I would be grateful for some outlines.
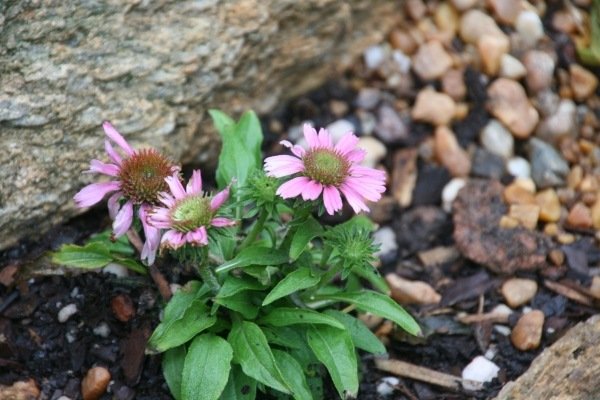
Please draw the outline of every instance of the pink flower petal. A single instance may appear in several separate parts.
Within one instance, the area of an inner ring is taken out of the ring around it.
[[[317,147],[319,147],[319,141],[318,137],[317,132],[312,126],[308,124],[304,124],[303,128],[304,136],[308,144],[310,149]]]
[[[305,149],[302,147],[298,145],[294,145],[290,142],[286,140],[283,140],[279,143],[291,150],[293,154],[300,158],[305,154]]]
[[[119,200],[123,195],[123,193],[121,192],[116,192],[108,199],[107,204],[109,212],[109,215],[112,220],[114,220],[118,212],[120,207]]]
[[[234,226],[238,223],[234,220],[228,219],[229,218],[220,217],[216,217],[214,218],[213,218],[210,224],[215,227],[227,227]]]
[[[285,199],[295,197],[304,191],[309,181],[307,177],[302,176],[294,178],[287,182],[281,185],[277,190],[276,194]]]
[[[118,165],[121,165],[122,161],[122,159],[120,155],[115,151],[112,145],[109,140],[105,140],[105,150],[106,152],[114,163]]]
[[[329,215],[334,215],[335,212],[341,210],[343,205],[340,194],[337,188],[333,186],[326,186],[323,191],[323,199],[326,210]]]
[[[199,170],[194,170],[190,179],[186,187],[186,191],[188,195],[193,194],[197,194],[201,193],[202,189],[202,184],[201,171]]]
[[[179,248],[185,244],[184,234],[180,232],[173,230],[168,230],[162,237],[161,241],[161,245],[175,250]]]
[[[124,234],[128,231],[132,224],[133,218],[133,205],[131,201],[127,201],[121,208],[117,214],[113,223],[113,232],[114,236],[118,238]]]
[[[357,136],[350,132],[344,135],[338,142],[335,146],[335,150],[339,153],[344,156],[356,149],[355,148],[359,140]]]
[[[358,148],[351,151],[345,155],[346,160],[349,162],[355,163],[359,163],[363,161],[367,154],[366,150],[359,148]]]
[[[117,165],[104,163],[98,160],[92,160],[90,163],[90,167],[89,172],[100,173],[106,175],[115,177],[119,175],[120,169]]]
[[[161,229],[168,229],[172,228],[172,223],[170,215],[170,209],[159,207],[161,208],[155,208],[148,213],[147,219],[148,223],[156,228]]]
[[[204,246],[208,244],[208,237],[206,229],[204,226],[201,227],[189,232],[185,236],[185,240],[189,243],[193,245],[200,246]]]
[[[176,202],[175,198],[170,194],[166,192],[159,192],[157,198],[158,196],[158,200],[168,207],[170,208],[174,206]]]
[[[107,121],[103,122],[103,127],[106,135],[115,142],[118,146],[122,148],[125,153],[129,156],[134,155],[134,150],[127,142],[119,132]]]
[[[88,207],[93,205],[99,202],[103,199],[105,195],[111,192],[116,191],[120,189],[120,183],[115,181],[110,182],[96,183],[88,185],[83,188],[74,196],[74,200],[78,207]]]
[[[318,135],[318,139],[321,147],[331,149],[333,148],[333,144],[331,136],[327,130],[323,128],[322,127],[319,131]]]
[[[265,161],[265,170],[268,176],[277,177],[281,177],[291,175],[300,172],[304,171],[304,166],[303,161],[293,156],[285,155],[281,155],[277,156],[268,157]]]
[[[150,206],[143,204],[140,208],[139,212],[139,216],[142,223],[145,239],[144,245],[142,249],[141,255],[141,259],[146,261],[147,265],[152,265],[155,260],[157,251],[160,244],[160,230],[152,226],[148,222],[148,213],[150,210]]]
[[[302,192],[302,196],[303,200],[314,200],[318,198],[321,193],[323,189],[323,185],[322,184],[318,182],[313,180],[309,180],[309,182],[305,184],[305,186]]]
[[[353,209],[355,213],[360,213],[360,211],[369,211],[369,209],[365,203],[360,195],[353,189],[344,182],[339,188],[346,198],[349,204]]]
[[[165,180],[169,187],[173,196],[177,199],[181,199],[185,197],[186,193],[178,176],[177,175],[173,175],[173,176],[166,177]]]
[[[370,181],[358,178],[350,177],[343,183],[348,187],[356,193],[362,197],[368,200],[373,201],[378,201],[381,197],[381,193],[385,192],[385,186],[375,185]]]
[[[212,211],[216,211],[219,208],[226,202],[229,197],[229,190],[230,192],[229,186],[214,196],[211,200],[210,207]]]

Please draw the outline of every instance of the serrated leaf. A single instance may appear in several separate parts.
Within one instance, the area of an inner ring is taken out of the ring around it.
[[[263,306],[271,303],[279,299],[297,291],[312,287],[318,283],[322,279],[318,276],[313,276],[309,267],[302,267],[286,275],[269,293],[263,302]]]
[[[86,269],[94,269],[104,267],[114,259],[105,245],[95,242],[81,246],[70,244],[63,245],[58,251],[52,254],[52,261],[53,263],[70,267]]]
[[[307,383],[304,372],[299,362],[294,357],[283,351],[277,350],[273,350],[274,357],[285,380],[292,392],[294,399],[299,400],[312,400],[313,398]]]
[[[356,397],[359,385],[358,376],[358,367],[355,348],[348,333],[328,326],[310,326],[307,332],[307,342],[319,361],[325,365],[341,398],[346,398],[346,396]]]
[[[272,352],[269,346],[265,336],[259,326],[249,321],[243,321],[239,323],[235,323],[228,339],[233,348],[234,354],[234,361],[241,365],[242,369],[245,374],[274,389],[290,395],[290,390],[282,376],[281,372],[276,363]]]
[[[368,290],[362,290],[364,291],[342,292],[326,295],[319,295],[318,298],[323,299],[340,301],[353,304],[359,309],[363,311],[370,312],[374,314],[393,321],[410,334],[415,335],[419,335],[421,331],[419,326],[410,314],[409,314],[391,298],[382,294]]]
[[[257,381],[244,374],[240,367],[233,363],[227,384],[219,400],[254,400],[256,397],[256,387]]]
[[[163,374],[171,393],[176,400],[182,400],[181,393],[182,375],[186,354],[185,346],[180,346],[168,350],[163,354],[162,363]]]
[[[382,355],[386,353],[386,349],[377,336],[360,320],[348,314],[335,310],[330,309],[323,313],[336,319],[345,326],[346,330],[350,335],[355,347],[366,351],[376,355]]]
[[[281,307],[273,309],[266,315],[260,319],[260,323],[267,324],[280,327],[285,326],[303,324],[311,324],[328,325],[335,328],[343,330],[345,329],[344,325],[334,318],[313,310],[306,309]]]
[[[287,253],[278,249],[274,249],[269,247],[254,246],[252,247],[248,247],[240,251],[236,257],[216,268],[216,273],[222,273],[235,268],[243,268],[252,265],[259,265],[264,266],[268,265],[273,266],[289,262]]]
[[[231,362],[233,355],[233,350],[229,343],[221,337],[210,334],[205,334],[196,337],[192,342],[188,350],[184,365],[182,378],[181,395],[183,400],[218,400],[227,383],[231,367]]]
[[[296,260],[304,251],[310,241],[316,237],[321,235],[324,231],[320,223],[316,221],[313,217],[308,217],[304,223],[299,226],[294,234],[290,247],[289,255],[292,260]]]

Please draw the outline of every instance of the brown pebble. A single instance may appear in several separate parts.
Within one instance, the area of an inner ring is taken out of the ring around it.
[[[559,220],[561,213],[561,207],[560,202],[558,196],[554,190],[550,188],[540,192],[535,195],[535,200],[538,205],[540,209],[539,219],[544,222],[555,222]]]
[[[390,273],[384,277],[391,290],[391,297],[399,303],[404,304],[438,304],[441,299],[441,295],[434,290],[430,285],[425,282],[419,281],[412,281],[404,279],[396,274]]]
[[[115,316],[119,321],[126,322],[130,320],[135,314],[135,308],[131,299],[128,295],[124,294],[120,294],[112,298],[111,303],[111,307],[113,312]]]
[[[110,372],[105,367],[93,367],[88,371],[81,384],[81,388],[83,400],[97,400],[105,393],[111,378]]]
[[[516,20],[519,13],[522,9],[521,1],[517,0],[489,0],[488,3],[493,11],[498,21],[504,24],[512,25]]]
[[[390,33],[389,40],[390,43],[393,48],[401,50],[404,54],[410,55],[414,53],[418,47],[418,44],[412,36],[406,32],[401,30],[395,30]]]
[[[556,238],[560,244],[569,244],[573,243],[576,239],[576,238],[573,234],[567,233],[559,233]]]
[[[536,204],[536,197],[529,191],[518,184],[514,183],[507,186],[504,191],[503,196],[505,201],[509,204]]]
[[[593,225],[592,215],[590,209],[582,203],[578,201],[571,209],[567,217],[567,224],[572,227],[575,228],[587,229],[592,227]]]
[[[555,223],[549,223],[544,226],[544,231],[543,229],[544,234],[552,237],[557,236],[560,232],[559,226]]]
[[[554,249],[549,252],[549,260],[556,266],[562,266],[564,263],[565,257],[564,252],[559,249]]]
[[[34,400],[39,398],[40,392],[35,381],[32,379],[25,381],[20,381],[14,382],[11,386],[0,385],[0,399],[13,400]]]
[[[489,76],[493,76],[497,75],[500,69],[502,56],[508,52],[508,47],[506,42],[503,38],[491,35],[483,35],[477,42],[477,46],[484,72]]]
[[[373,222],[380,224],[390,221],[394,214],[394,208],[396,204],[396,200],[390,196],[383,196],[379,201],[369,204],[370,209],[369,216]]]
[[[539,115],[537,111],[531,104],[524,89],[519,82],[505,78],[498,78],[488,87],[488,105],[489,111],[505,125],[513,134],[517,138],[524,139],[529,137],[538,123],[539,119]]]
[[[416,100],[411,113],[413,119],[419,121],[427,122],[437,126],[440,125],[447,125],[452,119],[456,112],[456,105],[453,99],[449,96],[443,93],[436,92],[434,89],[428,87],[420,91],[417,96]]]
[[[452,59],[439,41],[430,41],[420,46],[418,51],[413,57],[413,67],[416,73],[424,80],[431,80],[440,78],[452,65]]]
[[[534,204],[514,204],[510,206],[509,212],[509,216],[519,221],[521,225],[529,229],[535,229],[539,218],[540,207]]]
[[[513,218],[509,216],[505,215],[500,218],[499,225],[501,228],[510,229],[515,228],[519,225],[519,221],[514,218]]]
[[[600,197],[599,195],[594,204],[591,208],[591,214],[593,227],[598,230],[600,230]]]
[[[463,71],[456,69],[451,69],[446,72],[442,78],[441,83],[443,92],[445,93],[455,100],[458,101],[462,100],[466,95],[467,91],[466,86],[464,82]]]
[[[577,64],[571,64],[569,68],[570,78],[570,85],[574,95],[575,99],[580,101],[586,99],[592,95],[598,85],[598,78],[588,70]]]
[[[440,163],[446,167],[453,177],[466,176],[469,174],[471,167],[471,162],[467,153],[459,144],[453,132],[447,126],[440,126],[435,130],[434,143],[434,149],[436,156]]]
[[[501,292],[507,303],[511,308],[515,308],[527,303],[535,296],[538,286],[536,281],[528,279],[512,278],[505,281],[501,288]]]
[[[538,348],[540,344],[542,336],[545,317],[543,312],[539,310],[533,310],[521,316],[514,328],[513,328],[511,336],[511,341],[516,348],[522,351],[532,350]]]

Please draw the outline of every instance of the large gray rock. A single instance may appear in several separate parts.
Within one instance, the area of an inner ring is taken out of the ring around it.
[[[206,110],[215,106],[233,114],[249,108],[265,113],[281,100],[301,93],[321,83],[335,67],[348,63],[369,45],[378,41],[394,25],[397,5],[386,0],[220,0],[192,1],[98,0],[62,1],[0,0],[0,172],[0,250],[13,245],[22,237],[35,235],[77,213],[72,202],[73,193],[94,178],[81,174],[91,158],[103,157],[101,121],[110,120],[134,146],[152,145],[165,151],[173,160],[214,162],[218,142],[207,121]]]

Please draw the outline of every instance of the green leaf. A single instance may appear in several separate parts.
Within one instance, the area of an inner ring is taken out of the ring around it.
[[[355,265],[352,269],[352,273],[368,281],[376,289],[384,294],[389,295],[390,291],[389,287],[385,280],[374,266],[368,263],[363,263]]]
[[[140,263],[136,260],[129,258],[121,258],[119,257],[114,260],[116,263],[124,266],[128,269],[142,275],[147,275],[147,271],[145,267]]]
[[[312,400],[313,398],[307,383],[304,372],[300,364],[294,357],[283,351],[277,350],[273,350],[274,357],[279,367],[286,382],[291,389],[294,399],[301,400]]]
[[[245,277],[239,278],[230,275],[226,277],[226,278],[222,286],[217,295],[217,298],[224,298],[232,296],[240,292],[244,291],[251,290],[255,291],[265,289],[261,284],[250,278]]]
[[[110,253],[120,253],[124,255],[133,255],[135,252],[126,235],[121,236],[118,238],[114,239],[112,229],[109,229],[99,233],[91,236],[88,243],[100,243],[106,246]]]
[[[56,252],[52,254],[52,262],[61,265],[78,268],[89,269],[94,269],[104,267],[113,260],[112,256],[106,246],[97,242],[95,243],[89,243],[83,246],[68,244],[64,245]]]
[[[302,329],[297,329],[297,327],[292,327],[284,326],[280,327],[270,326],[272,327],[260,326],[269,343],[276,344],[280,346],[292,349],[304,349],[306,346],[304,335]]]
[[[193,280],[188,282],[179,290],[175,293],[167,304],[164,310],[163,322],[174,319],[179,318],[191,304],[195,300],[202,297],[203,292],[206,290],[200,281]]]
[[[245,318],[250,319],[254,319],[258,315],[259,309],[256,304],[260,304],[260,300],[256,301],[253,299],[256,295],[250,292],[242,292],[226,297],[218,297],[214,299],[215,304],[221,305],[231,310],[241,313]]]
[[[283,377],[276,363],[272,352],[269,346],[265,336],[260,327],[253,323],[248,321],[243,321],[240,323],[235,323],[228,339],[234,350],[234,361],[240,364],[244,373],[262,383],[274,389],[290,395],[290,390]]]
[[[260,323],[281,327],[279,326],[285,326],[301,324],[319,324],[328,325],[335,328],[343,330],[345,329],[344,325],[334,318],[313,310],[296,308],[283,308],[274,308],[265,316],[261,318]]]
[[[216,109],[212,109],[208,111],[218,132],[222,135],[230,133],[229,130],[235,126],[235,121],[224,113]]]
[[[311,326],[307,332],[307,339],[310,347],[319,361],[325,365],[341,398],[352,397],[356,397],[359,385],[358,376],[358,367],[355,348],[348,333],[328,326]]]
[[[309,242],[316,237],[322,234],[324,230],[319,222],[317,222],[312,216],[308,218],[303,224],[298,227],[294,235],[290,246],[290,250],[289,255],[292,260],[296,260],[304,251]]]
[[[600,66],[600,1],[594,0],[590,10],[590,21],[589,25],[590,29],[590,40],[586,48],[585,45],[581,40],[575,40],[578,55],[582,62],[582,63],[594,66]]]
[[[355,347],[366,351],[376,355],[381,355],[386,354],[386,349],[385,347],[378,338],[362,321],[348,314],[335,310],[325,310],[324,313],[334,318],[344,325],[347,331],[350,335]]]
[[[263,302],[263,306],[271,303],[279,299],[297,291],[311,287],[317,284],[320,280],[320,276],[313,276],[309,267],[301,267],[286,276],[271,290]]]
[[[282,264],[288,262],[288,255],[284,252],[280,250],[267,247],[254,246],[252,247],[248,247],[242,250],[236,257],[215,269],[218,274],[236,268],[243,268],[252,265],[270,265],[272,266]]]
[[[256,391],[257,381],[244,374],[240,367],[233,363],[227,384],[219,400],[254,400],[256,397]]]
[[[186,357],[183,371],[181,393],[183,400],[218,400],[227,383],[231,367],[231,361],[233,357],[233,350],[229,343],[221,337],[210,334],[205,334],[196,337],[190,346]]]
[[[181,395],[182,375],[186,354],[185,346],[180,346],[168,350],[163,354],[162,363],[163,374],[173,397],[177,400],[181,400]]]
[[[236,129],[237,136],[243,140],[245,144],[245,146],[254,157],[255,162],[258,168],[260,169],[262,162],[262,153],[261,149],[262,145],[263,137],[262,129],[260,121],[255,112],[251,111],[246,111],[239,120]]]
[[[421,331],[420,327],[410,314],[409,314],[391,298],[385,295],[369,290],[346,292],[340,292],[332,294],[315,296],[321,299],[341,301],[353,304],[359,309],[363,311],[372,313],[393,321],[410,334],[415,335],[419,335]]]

